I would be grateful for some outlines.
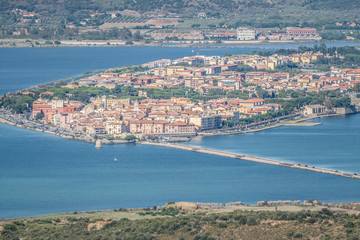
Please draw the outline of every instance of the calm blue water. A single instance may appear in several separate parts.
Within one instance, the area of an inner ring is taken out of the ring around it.
[[[360,181],[334,176],[293,169],[243,161],[234,159],[152,146],[130,145],[105,146],[97,151],[93,145],[64,139],[49,134],[23,129],[0,123],[0,218],[30,216],[54,213],[106,209],[144,207],[163,204],[169,201],[186,201],[221,202],[240,201],[251,203],[262,200],[306,200],[312,198],[328,202],[337,202],[360,201]],[[359,171],[359,128],[359,115],[344,118],[322,119],[324,125],[313,127],[282,127],[253,134],[196,139],[190,143],[220,149],[308,163],[329,167],[341,170]],[[21,89],[28,86],[71,76],[96,69],[141,63],[162,58],[175,58],[192,54],[191,48],[159,48],[134,47],[130,48],[48,48],[0,49],[0,93]],[[244,53],[251,52],[255,49],[211,49],[200,52],[208,55],[230,53]],[[115,156],[119,159],[117,163],[112,162]]]
[[[218,202],[241,201],[248,203],[255,203],[260,200],[291,200],[316,198],[321,201],[334,202],[355,201],[360,199],[360,192],[355,190],[360,188],[360,181],[341,177],[244,161],[228,158],[166,148],[138,145],[120,145],[106,146],[98,150],[91,144],[68,140],[48,134],[0,124],[0,149],[1,155],[0,182],[0,218],[40,215],[58,212],[67,212],[104,209],[143,207],[163,204],[169,201],[189,201]],[[112,162],[116,155],[118,163]]]
[[[324,124],[311,127],[297,126],[283,126],[263,131],[238,135],[203,137],[197,137],[188,144],[195,145],[232,152],[253,155],[285,161],[305,163],[314,166],[346,171],[360,173],[360,114],[355,115],[338,117],[332,117],[312,120],[309,122],[318,122]]]
[[[218,55],[223,56],[225,52],[233,54],[244,54],[248,53],[265,48],[268,50],[279,48],[296,48],[301,45],[313,46],[313,43],[294,44],[290,43],[287,44],[240,45],[244,48],[207,48],[203,47],[199,48],[167,47],[86,47],[42,48],[0,48],[0,95],[7,92],[20,90],[32,86],[42,83],[53,81],[70,77],[98,69],[103,69],[127,65],[139,64],[164,58],[171,59],[175,59],[181,57],[195,55],[200,48],[201,55]],[[324,42],[329,46],[360,45],[360,42]]]

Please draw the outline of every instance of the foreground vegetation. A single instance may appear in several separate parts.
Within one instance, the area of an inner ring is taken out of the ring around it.
[[[154,217],[124,218],[103,219],[98,217],[80,216],[76,213],[62,217],[42,217],[12,220],[0,222],[1,235],[0,239],[119,239],[226,239],[350,239],[354,240],[360,238],[360,215],[350,214],[330,211],[327,207],[316,211],[303,210],[295,212],[285,211],[243,211],[237,210],[225,213],[213,213],[207,210],[199,210],[188,212],[171,209],[166,210],[150,209],[131,214],[140,216],[152,211]],[[117,211],[120,215],[127,211],[125,208],[112,212],[114,217]]]

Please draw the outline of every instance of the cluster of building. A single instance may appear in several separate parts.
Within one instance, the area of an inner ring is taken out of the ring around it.
[[[283,90],[292,89],[296,90],[321,91],[325,90],[340,91],[353,87],[360,82],[360,69],[334,69],[329,73],[300,73],[293,76],[286,72],[271,73],[264,71],[260,71],[243,73],[236,71],[238,64],[248,65],[258,69],[273,69],[278,65],[288,62],[305,63],[310,63],[324,56],[320,53],[307,52],[303,54],[295,54],[288,56],[273,55],[269,57],[253,55],[243,57],[233,56],[222,57],[216,56],[194,56],[173,60],[165,59],[144,64],[145,72],[120,74],[115,72],[106,72],[70,83],[62,87],[69,88],[78,88],[83,86],[102,87],[112,89],[118,86],[131,86],[138,89],[137,93],[141,100],[118,99],[114,96],[104,96],[100,98],[92,98],[91,103],[86,105],[80,101],[62,100],[55,98],[44,97],[55,93],[48,91],[42,92],[39,99],[33,102],[32,117],[60,127],[92,135],[100,135],[116,137],[122,137],[129,134],[140,135],[195,135],[197,131],[204,131],[220,128],[224,120],[236,122],[241,118],[249,117],[281,110],[280,104],[265,104],[264,100],[259,98],[252,98],[257,92],[259,88],[266,90],[269,94]],[[236,91],[237,90],[249,95],[249,100],[225,98],[210,100],[205,103],[203,101],[193,102],[187,97],[164,99],[151,99],[148,95],[149,88],[161,89],[166,88],[191,88],[203,95],[208,94],[211,89],[219,89],[226,92]],[[323,113],[324,107],[308,109],[308,113]],[[68,93],[67,98],[72,99],[72,94]],[[34,94],[29,91],[22,94]]]
[[[232,207],[236,207],[245,205],[245,203],[239,202],[231,202],[223,204],[224,203],[211,203],[197,202],[196,204],[197,208],[207,209],[210,208],[219,208]]]
[[[320,59],[326,57],[321,53],[306,52],[301,54],[294,54],[287,56],[279,55],[275,54],[269,57],[265,57],[257,55],[241,56],[229,56],[225,57],[215,56],[193,56],[172,60],[164,59],[143,64],[142,66],[149,69],[143,72],[118,74],[119,73],[109,72],[79,80],[75,83],[70,83],[65,86],[67,88],[77,88],[83,86],[106,87],[104,88],[112,89],[118,86],[132,86],[138,89],[139,97],[148,98],[148,89],[180,88],[179,87],[191,88],[203,95],[208,94],[210,90],[214,90],[218,89],[226,92],[237,91],[248,92],[250,97],[256,93],[258,86],[272,94],[282,90],[305,90],[318,92],[327,90],[338,91],[346,90],[355,86],[360,81],[360,76],[359,69],[334,69],[330,73],[300,73],[292,76],[287,72],[270,73],[262,70],[274,70],[277,66],[291,62],[301,64],[305,66],[315,62]],[[258,71],[244,73],[236,71],[239,64],[247,65]]]
[[[92,98],[90,104],[85,105],[79,101],[37,99],[33,104],[32,118],[36,119],[40,116],[44,122],[76,132],[80,132],[92,135],[100,135],[116,137],[123,137],[129,134],[140,135],[195,135],[197,131],[210,130],[220,128],[224,120],[235,121],[239,120],[239,118],[257,115],[279,110],[281,106],[277,104],[265,104],[263,99],[251,99],[247,100],[237,99],[223,99],[211,100],[206,103],[201,102],[195,103],[186,98],[176,98],[156,100],[157,99],[145,99],[141,101],[133,101],[130,99],[112,99],[105,96],[101,98]],[[52,92],[46,92],[47,96]]]
[[[202,40],[206,39],[215,40],[234,40],[241,41],[264,40],[321,40],[322,38],[318,33],[316,28],[299,28],[289,27],[284,31],[268,31],[260,29],[249,27],[240,27],[236,29],[223,29],[201,30],[192,30],[189,32],[180,32],[177,30],[173,30],[172,32],[158,31],[154,31],[151,33],[151,37],[156,40]]]
[[[182,40],[180,39],[191,40],[202,40],[204,39],[204,35],[200,32],[194,31],[190,31],[192,32],[185,33],[175,32],[169,33],[157,32],[153,32],[151,33],[151,37],[155,40],[170,40],[177,39]]]
[[[256,55],[251,55],[243,57],[231,57],[231,62],[233,63],[247,65],[257,70],[274,70],[277,66],[285,64],[290,63],[290,62],[304,65],[307,65],[317,61],[325,56],[321,53],[306,52],[304,53],[294,54],[286,56],[282,55],[275,54],[271,56],[267,57]]]
[[[299,28],[289,27],[284,31],[258,31],[256,37],[256,39],[261,40],[313,40],[318,41],[322,39],[322,38],[318,33],[316,28]]]
[[[37,23],[41,22],[40,21],[40,15],[37,13],[29,11],[23,9],[19,9],[17,8],[12,10],[12,13],[17,16],[20,20],[20,22],[21,24],[28,23],[33,21]]]
[[[289,73],[285,72],[274,73],[262,72],[250,72],[245,74],[245,82],[258,86],[270,93],[275,92],[282,90],[305,90],[313,92],[328,91],[338,91],[342,92],[354,87],[360,81],[356,80],[353,80],[349,77],[337,77],[327,76],[327,73],[320,73],[316,74],[310,73],[299,73],[292,77],[289,76]],[[255,92],[256,88],[249,86],[241,89],[246,90],[250,92]]]
[[[306,52],[301,54],[294,54],[287,56],[279,55],[275,54],[269,57],[265,57],[257,55],[220,57],[218,56],[195,56],[178,59],[172,61],[165,59],[144,64],[142,65],[151,69],[147,72],[152,76],[145,75],[148,79],[148,84],[137,85],[142,81],[129,75],[128,84],[132,82],[136,81],[135,87],[143,88],[184,87],[188,87],[194,89],[202,94],[206,95],[210,89],[220,89],[226,92],[237,91],[235,90],[247,91],[251,94],[256,92],[256,88],[259,87],[270,92],[291,89],[296,90],[323,91],[327,90],[342,91],[353,87],[358,83],[359,77],[359,70],[354,69],[332,70],[331,74],[327,73],[300,73],[292,76],[287,72],[270,73],[262,70],[274,70],[278,66],[289,63],[293,63],[300,64],[306,67],[322,58],[327,57],[320,53]],[[238,64],[247,65],[258,71],[243,73],[237,71]],[[144,76],[137,77],[143,78]]]
[[[280,201],[261,201],[257,202],[257,206],[261,207],[262,206],[275,206],[292,205],[300,205],[301,203],[301,201],[300,200],[290,201],[292,200],[287,200],[283,201],[279,200]],[[308,201],[304,201],[303,204],[308,204]]]

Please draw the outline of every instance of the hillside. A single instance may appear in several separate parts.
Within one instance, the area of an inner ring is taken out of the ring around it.
[[[360,239],[360,222],[358,212],[353,210],[352,215],[337,208],[320,208],[312,206],[279,206],[279,211],[271,207],[240,207],[244,210],[211,209],[181,210],[168,206],[160,209],[135,209],[131,210],[123,209],[108,211],[61,214],[49,216],[0,221],[0,239],[125,239],[195,239],[199,240],[222,239],[343,239]]]
[[[87,30],[100,29],[121,28],[125,27],[134,29],[167,28],[191,29],[196,28],[236,28],[240,26],[249,26],[257,28],[276,28],[283,29],[290,26],[303,27],[314,27],[320,30],[360,30],[360,5],[357,0],[346,0],[342,1],[334,0],[207,0],[82,0],[75,1],[71,0],[9,0],[0,0],[0,37],[4,38],[23,37],[49,39],[110,39],[105,36],[113,33],[97,33],[93,37]],[[345,34],[338,38],[339,32],[332,33],[334,39],[345,39]],[[79,29],[87,29],[79,34]],[[78,37],[83,33],[84,37]]]
[[[3,12],[16,9],[25,9],[29,11],[54,13],[71,14],[81,11],[98,11],[121,10],[128,9],[138,11],[141,13],[151,12],[152,11],[164,13],[169,13],[188,14],[194,12],[207,12],[235,14],[242,11],[249,11],[257,9],[261,9],[265,10],[269,8],[280,10],[285,10],[290,9],[293,13],[312,10],[330,10],[334,12],[338,12],[344,10],[360,10],[360,3],[356,0],[345,0],[341,1],[335,0],[302,0],[298,1],[294,0],[195,0],[107,0],[80,0],[76,1],[72,0],[25,0],[0,0],[0,11]],[[253,14],[257,14],[255,11]]]

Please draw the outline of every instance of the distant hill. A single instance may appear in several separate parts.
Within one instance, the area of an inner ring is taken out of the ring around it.
[[[235,12],[240,9],[263,8],[284,8],[296,10],[295,7],[301,10],[331,10],[335,11],[344,10],[351,10],[360,9],[360,5],[358,0],[285,0],[9,0],[0,0],[0,11],[18,8],[22,9],[26,9],[30,11],[63,11],[73,13],[80,10],[122,10],[127,9],[141,12],[156,11],[179,13],[187,13],[193,11],[202,11],[206,12],[217,11]]]
[[[208,18],[222,18],[227,25],[247,21],[249,25],[255,22],[261,22],[261,26],[266,26],[267,22],[271,26],[276,26],[293,24],[301,26],[303,21],[314,22],[303,26],[325,26],[330,20],[334,26],[335,21],[356,21],[360,24],[360,7],[359,0],[244,0],[0,0],[0,28],[6,26],[17,26],[25,23],[31,26],[38,24],[43,25],[57,25],[71,22],[80,27],[82,21],[88,22],[96,14],[104,14],[110,11],[115,11],[132,10],[145,17],[164,16],[177,16],[187,19],[193,19],[197,18],[199,13],[205,13]],[[104,23],[104,17],[99,20],[92,19],[90,25],[94,26],[98,26]],[[24,11],[37,14],[31,20],[24,18]],[[41,20],[36,21],[39,17]]]

